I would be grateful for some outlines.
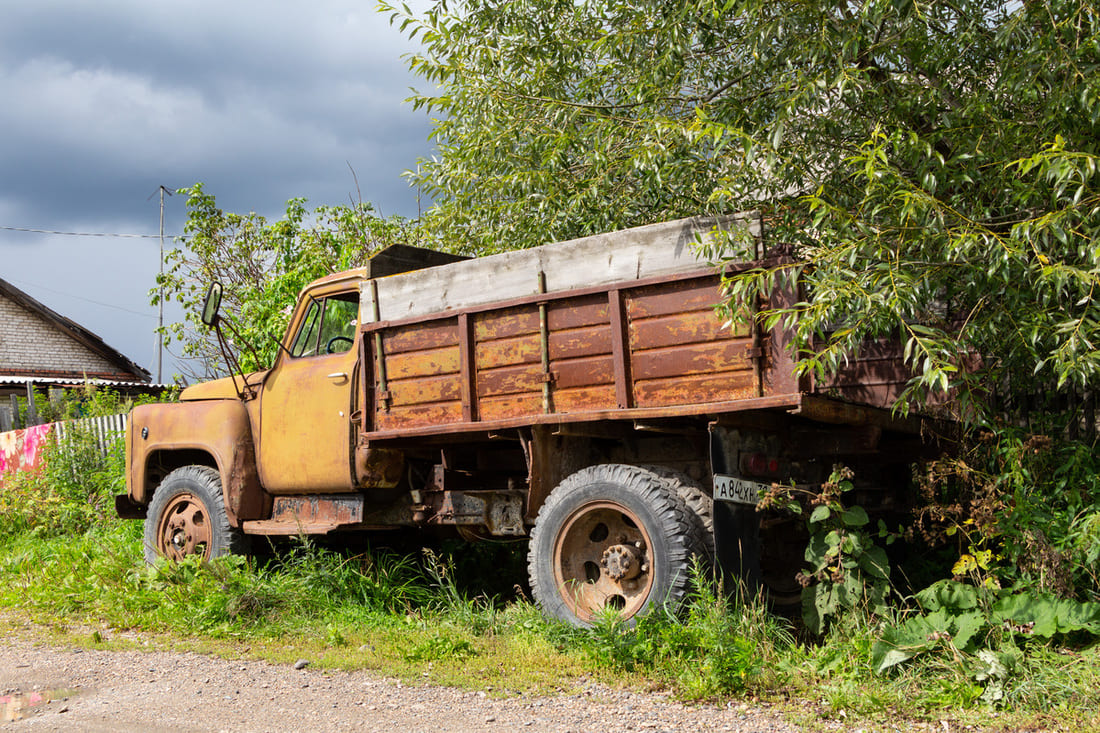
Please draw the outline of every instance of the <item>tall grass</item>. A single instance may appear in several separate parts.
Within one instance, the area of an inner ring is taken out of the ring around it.
[[[110,499],[121,490],[121,443],[99,458],[85,453],[89,438],[74,432],[69,444],[50,449],[41,472],[6,477],[0,495],[0,607],[19,617],[94,631],[103,640],[124,629],[164,635],[193,645],[228,644],[276,659],[306,656],[332,666],[377,668],[401,677],[508,690],[554,690],[591,675],[616,684],[662,686],[689,700],[765,699],[810,701],[818,715],[938,717],[980,721],[992,711],[1011,713],[1049,728],[1092,725],[1100,710],[1100,651],[1088,645],[1027,644],[1013,673],[997,680],[984,673],[980,658],[944,646],[882,676],[872,672],[872,648],[885,627],[901,619],[855,610],[836,620],[823,638],[811,638],[795,623],[771,614],[764,600],[725,592],[702,567],[693,569],[693,593],[679,612],[661,608],[629,625],[612,611],[599,616],[591,629],[580,630],[544,618],[523,594],[523,548],[452,546],[410,554],[374,549],[355,554],[327,549],[307,540],[293,541],[262,558],[224,557],[212,563],[144,564],[140,523],[116,519]]]

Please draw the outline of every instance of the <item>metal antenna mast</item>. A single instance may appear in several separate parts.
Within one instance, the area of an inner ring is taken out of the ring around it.
[[[163,278],[164,274],[164,196],[166,192],[170,197],[173,193],[164,186],[160,184],[159,189],[160,206],[159,225],[159,266],[158,289],[158,315],[156,383],[161,385],[162,381],[163,328],[164,296]]]

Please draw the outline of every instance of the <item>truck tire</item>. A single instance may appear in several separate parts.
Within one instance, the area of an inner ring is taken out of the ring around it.
[[[661,466],[648,466],[644,469],[651,471],[667,483],[670,489],[688,506],[699,526],[697,532],[703,537],[703,552],[699,553],[709,566],[713,564],[715,551],[713,529],[713,496],[696,480],[684,473]]]
[[[609,606],[617,609],[630,620],[663,604],[678,606],[688,592],[693,557],[705,555],[705,541],[699,520],[666,481],[650,469],[616,464],[590,466],[571,475],[553,490],[538,513],[530,542],[528,567],[533,596],[546,615],[580,626],[590,626],[599,610]]]
[[[152,563],[160,556],[176,562],[189,555],[200,555],[204,561],[228,554],[244,554],[247,550],[247,537],[229,524],[223,500],[220,474],[211,467],[191,465],[173,470],[159,485],[149,505],[144,527],[144,552],[146,561]]]

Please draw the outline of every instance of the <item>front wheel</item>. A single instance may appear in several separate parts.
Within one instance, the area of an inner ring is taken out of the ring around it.
[[[159,555],[177,562],[190,555],[198,555],[205,561],[228,554],[244,554],[247,550],[247,537],[229,524],[222,496],[220,476],[215,469],[204,466],[187,466],[172,471],[158,487],[149,506],[144,528],[144,551],[146,562],[153,563]]]
[[[678,605],[689,590],[692,557],[706,555],[707,549],[700,522],[664,478],[651,470],[626,465],[608,464],[588,467],[571,475],[554,489],[539,512],[532,534],[528,559],[529,574],[534,598],[547,615],[581,626],[590,625],[601,608],[612,607],[629,619],[645,613],[658,604]]]

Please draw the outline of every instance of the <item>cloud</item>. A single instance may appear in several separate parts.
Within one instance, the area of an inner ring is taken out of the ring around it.
[[[0,29],[0,209],[0,226],[57,230],[156,233],[159,185],[178,188],[202,181],[224,209],[279,217],[289,197],[306,197],[312,205],[345,203],[359,197],[349,165],[355,171],[363,199],[374,202],[383,212],[416,215],[417,200],[400,175],[430,153],[428,118],[403,102],[413,81],[401,57],[413,47],[368,1],[320,0],[309,3],[203,0],[182,4],[127,0],[38,0],[7,5]],[[125,326],[126,310],[149,311],[144,294],[154,285],[156,242],[44,238],[0,230],[0,255],[7,263],[1,275],[44,286],[62,282],[63,299],[28,286],[32,295],[104,336],[113,345],[148,367],[148,317]],[[166,205],[166,231],[180,232],[184,217],[183,198],[174,196]],[[100,315],[90,300],[104,301],[124,310]]]
[[[8,101],[0,110],[0,163],[21,175],[4,179],[0,196],[22,202],[31,215],[42,216],[59,193],[71,213],[86,216],[105,209],[104,203],[136,212],[143,201],[142,192],[165,181],[180,187],[202,179],[216,195],[222,194],[250,209],[277,211],[289,195],[304,195],[317,203],[344,201],[352,185],[345,162],[352,164],[366,188],[364,196],[410,213],[400,174],[428,151],[428,121],[402,102],[410,81],[400,57],[410,46],[382,15],[366,10],[361,3],[334,0],[306,5],[198,2],[185,5],[129,2],[27,4],[11,13],[0,32],[0,97]],[[106,203],[95,191],[120,192],[121,182],[140,182],[141,190]],[[313,190],[292,190],[297,180],[311,185]],[[265,201],[272,194],[283,200]]]

